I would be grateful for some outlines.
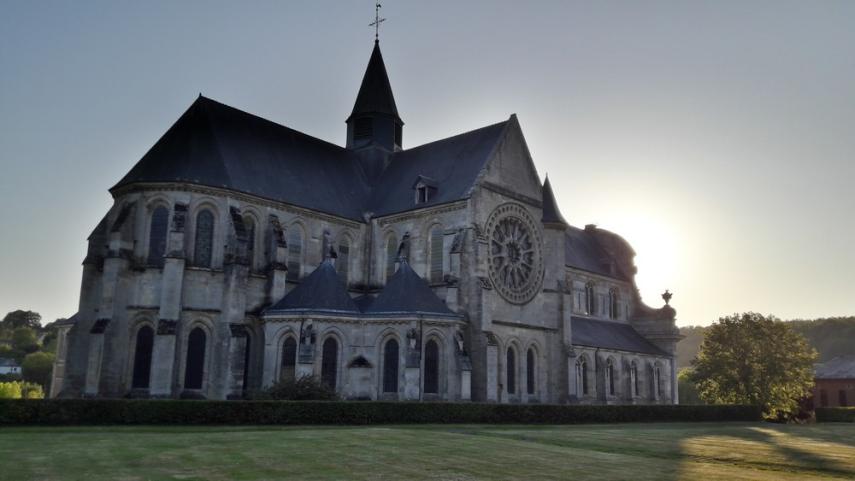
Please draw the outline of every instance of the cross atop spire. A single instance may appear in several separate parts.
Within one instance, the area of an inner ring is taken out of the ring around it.
[[[380,18],[379,11],[382,6],[378,0],[375,5],[375,21],[368,25],[375,27],[375,42],[379,42],[379,28],[380,24],[386,20],[385,18]]]

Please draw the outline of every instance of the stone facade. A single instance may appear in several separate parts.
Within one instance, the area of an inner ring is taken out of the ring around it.
[[[563,403],[676,403],[675,356],[678,335],[672,308],[651,309],[641,302],[634,281],[633,251],[620,237],[591,225],[581,230],[567,224],[557,211],[550,185],[541,184],[515,115],[507,121],[493,129],[495,139],[461,195],[432,203],[451,188],[428,175],[402,179],[413,201],[405,208],[378,214],[366,208],[361,218],[272,198],[229,185],[175,178],[133,180],[113,188],[114,205],[90,236],[77,314],[61,329],[53,395],[68,397],[196,397],[233,399],[289,376],[317,375],[348,399],[375,399]],[[380,315],[368,309],[346,313],[317,308],[280,311],[271,309],[326,262],[332,264],[350,298],[368,306],[383,293],[392,275],[406,263],[452,315],[413,310]],[[389,145],[350,141],[360,128],[349,120],[349,145],[364,145],[356,153],[365,171],[387,172],[395,168],[396,155],[408,155],[399,138]],[[355,108],[351,118],[370,115]],[[430,145],[410,150],[424,153]]]

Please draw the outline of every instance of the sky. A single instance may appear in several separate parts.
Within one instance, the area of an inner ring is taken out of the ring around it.
[[[855,306],[855,1],[674,1],[385,1],[382,6],[381,47],[404,126],[405,149],[499,121],[517,113],[541,179],[548,174],[564,217],[577,227],[592,223],[622,235],[635,247],[639,289],[648,305],[662,306],[661,292],[671,289],[679,325],[705,325],[734,312],[755,311],[786,319],[854,315]],[[16,309],[36,310],[47,322],[76,313],[87,236],[113,202],[108,191],[201,94],[339,145],[374,41],[372,1],[94,1],[68,2],[0,0],[0,226],[0,314]]]

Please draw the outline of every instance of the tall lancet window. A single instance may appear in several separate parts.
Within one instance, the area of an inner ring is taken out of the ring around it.
[[[163,266],[166,247],[169,210],[163,206],[158,206],[152,213],[150,226],[149,241],[148,264],[157,267]]]
[[[516,394],[517,389],[516,386],[516,354],[512,348],[508,348],[506,358],[506,379],[507,381],[506,386],[508,394]]]
[[[436,341],[432,339],[425,344],[424,375],[424,390],[425,394],[438,394],[439,390],[439,347]]]
[[[291,226],[288,232],[288,245],[287,276],[288,280],[296,281],[300,279],[302,263],[303,239],[303,233],[301,227],[296,224]]]
[[[148,326],[142,326],[137,333],[134,357],[132,387],[138,389],[149,389],[151,367],[153,344],[154,332],[152,328]]]
[[[192,330],[188,337],[187,355],[186,360],[184,385],[185,389],[201,389],[203,382],[206,345],[206,335],[202,328],[197,327]]]
[[[594,284],[589,282],[585,287],[586,313],[593,316],[596,312],[596,304],[594,288]]]
[[[535,394],[536,390],[536,366],[535,362],[536,357],[535,353],[534,348],[529,348],[527,352],[526,359],[526,371],[527,375],[526,384],[526,390],[527,394],[531,395]]]
[[[393,338],[386,342],[384,349],[383,366],[383,393],[398,393],[399,358],[399,347],[398,342]]]
[[[250,271],[252,271],[255,266],[255,253],[256,231],[256,225],[254,220],[252,217],[248,216],[243,218],[247,236],[247,246],[246,255]]]
[[[295,380],[295,373],[297,349],[296,338],[288,336],[283,343],[280,376],[280,380],[286,382]]]
[[[431,230],[429,236],[429,248],[430,268],[429,275],[430,283],[441,283],[443,280],[443,230],[441,226],[434,226]]]
[[[214,217],[210,210],[203,210],[196,216],[195,242],[194,247],[194,265],[200,267],[205,267],[210,268],[212,264],[213,234],[214,234]]]
[[[617,288],[611,288],[609,291],[609,317],[612,319],[616,319],[620,316],[619,309],[619,292]]]
[[[339,241],[338,252],[338,256],[335,262],[335,266],[340,279],[347,285],[349,281],[349,258],[350,242],[348,238],[344,237]]]
[[[386,279],[389,279],[395,272],[395,265],[398,260],[397,257],[398,245],[397,236],[393,233],[387,238],[386,251]]]
[[[330,337],[325,340],[322,349],[321,376],[322,382],[332,389],[336,390],[337,380],[338,358],[338,343],[334,338]]]

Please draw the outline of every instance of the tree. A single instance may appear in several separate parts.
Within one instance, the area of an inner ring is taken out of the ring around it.
[[[4,327],[8,329],[13,329],[21,327],[26,327],[34,329],[40,329],[41,315],[36,312],[30,311],[16,310],[7,314],[0,323]]]
[[[44,387],[45,391],[49,390],[49,385],[51,378],[53,365],[55,357],[53,354],[44,352],[37,352],[26,355],[21,366],[22,370],[23,381],[37,383]]]
[[[745,313],[721,318],[706,331],[698,356],[693,362],[693,371],[689,379],[696,384],[701,399],[709,403],[742,404],[761,405],[766,417],[779,419],[794,416],[798,411],[798,401],[808,395],[813,384],[813,364],[817,357],[816,351],[808,345],[806,339],[795,331],[787,324],[772,316],[765,317],[756,313]]]
[[[691,379],[692,372],[692,368],[684,368],[679,370],[677,378],[678,382],[679,402],[682,405],[695,405],[704,404],[703,400],[700,398],[697,387]]]
[[[12,338],[12,349],[26,353],[38,352],[39,346],[36,333],[33,329],[26,327],[18,327],[13,331]]]

